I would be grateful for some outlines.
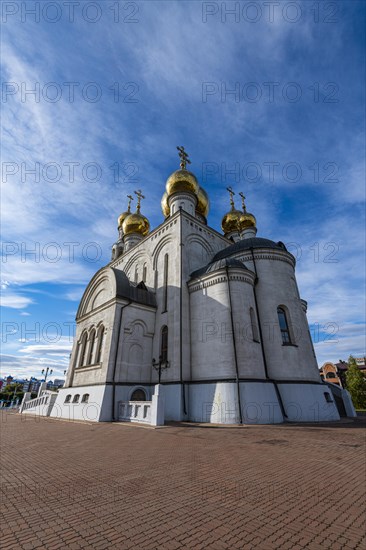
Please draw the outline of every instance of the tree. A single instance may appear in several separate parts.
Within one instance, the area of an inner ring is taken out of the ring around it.
[[[346,373],[346,378],[347,388],[351,395],[352,400],[354,405],[356,409],[362,409],[366,408],[366,378],[357,366],[356,362],[353,356],[350,356],[348,362],[348,369]]]
[[[9,402],[13,400],[13,399],[17,399],[21,400],[23,397],[24,393],[22,389],[23,385],[18,383],[12,383],[1,390],[0,395],[0,400],[5,400],[3,401]]]

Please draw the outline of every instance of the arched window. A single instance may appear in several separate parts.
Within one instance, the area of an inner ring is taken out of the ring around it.
[[[147,275],[147,265],[148,264],[144,263],[143,268],[142,280],[145,284],[146,283]]]
[[[289,327],[285,310],[281,307],[278,307],[277,310],[279,324],[282,338],[282,345],[291,344],[291,341]]]
[[[71,399],[71,394],[70,394],[66,396],[64,403],[70,403]]]
[[[94,353],[95,343],[95,339],[96,333],[95,329],[92,329],[89,340],[89,350],[88,354],[87,365],[89,365],[93,364]]]
[[[86,360],[87,344],[87,333],[85,332],[82,338],[81,342],[80,355],[80,359],[79,366],[82,366],[86,364]]]
[[[98,364],[101,362],[103,347],[104,339],[104,327],[102,324],[98,331],[97,354],[96,352],[96,354],[95,363]]]
[[[163,362],[167,362],[168,358],[168,326],[164,325],[161,330],[161,348],[160,353],[161,361]]]
[[[251,306],[250,311],[250,318],[251,322],[252,334],[253,341],[257,342],[261,341],[259,339],[259,333],[255,315],[254,310]]]
[[[82,397],[82,398],[81,402],[84,403],[88,403],[89,399],[89,394],[84,394]]]
[[[74,403],[78,403],[79,401],[80,395],[78,394],[77,393],[74,397],[72,402]]]
[[[142,389],[138,389],[134,390],[130,398],[130,401],[146,401],[146,394],[144,390]]]
[[[163,299],[162,312],[166,312],[167,310],[167,306],[168,294],[167,289],[168,291],[168,254],[165,254],[164,258],[164,262],[163,283]]]

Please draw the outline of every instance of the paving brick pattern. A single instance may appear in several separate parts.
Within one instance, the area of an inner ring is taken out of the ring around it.
[[[1,420],[2,450],[1,454],[2,494],[1,544],[4,549],[128,549],[170,550],[183,549],[282,549],[365,549],[365,437],[366,417],[334,424],[225,427],[174,425],[155,429],[133,425],[104,423],[94,424],[35,418],[4,412]]]

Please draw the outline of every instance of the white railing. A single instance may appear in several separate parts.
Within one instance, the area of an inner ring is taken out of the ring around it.
[[[29,399],[30,394],[25,394],[21,405],[19,411],[21,413],[29,413],[38,414],[42,416],[49,416],[50,413],[57,396],[57,392],[53,392],[46,389],[42,394],[33,399]]]
[[[132,422],[151,423],[151,401],[119,401],[119,421]]]
[[[30,409],[35,408],[42,405],[46,405],[49,399],[49,398],[48,394],[47,396],[44,396],[32,399],[25,403],[23,407],[23,410],[27,410]]]

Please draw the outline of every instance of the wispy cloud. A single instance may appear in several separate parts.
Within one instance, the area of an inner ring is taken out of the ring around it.
[[[23,309],[33,303],[33,300],[23,295],[19,294],[11,293],[13,292],[7,293],[3,292],[0,298],[0,306],[4,307],[16,309]]]

